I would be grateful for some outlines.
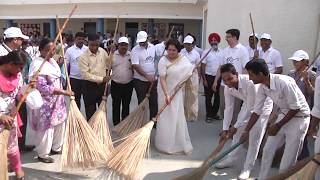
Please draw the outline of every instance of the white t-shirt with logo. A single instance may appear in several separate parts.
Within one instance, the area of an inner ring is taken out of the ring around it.
[[[277,67],[281,67],[283,66],[282,59],[280,52],[272,47],[270,47],[267,51],[263,51],[262,48],[259,53],[259,58],[264,59],[266,62],[268,66],[270,73],[274,73],[275,72]]]
[[[184,47],[180,52],[180,54],[185,56],[190,62],[191,64],[196,65],[200,60],[200,56],[198,52],[194,49],[192,49],[189,53]]]
[[[134,47],[131,52],[131,61],[133,65],[139,65],[144,72],[149,75],[154,75],[156,70],[155,69],[155,54],[156,54],[154,45],[150,43],[149,42],[147,48],[143,47],[142,48],[139,44]],[[148,81],[147,79],[134,70],[134,75],[133,77],[142,81]]]
[[[239,74],[242,74],[244,69],[245,69],[245,66],[249,60],[249,55],[247,49],[242,44],[238,43],[235,47],[231,48],[230,46],[226,47],[223,51],[223,56],[224,56],[223,60],[223,64],[225,64],[230,63],[234,65],[236,69]]]
[[[213,76],[216,76],[217,71],[220,66],[223,62],[223,57],[222,50],[220,49],[216,50],[218,51],[211,50],[207,56],[207,57],[203,59],[202,63],[205,64],[206,64],[205,70],[205,74]],[[202,53],[201,57],[205,56],[205,54],[211,49],[207,49]]]

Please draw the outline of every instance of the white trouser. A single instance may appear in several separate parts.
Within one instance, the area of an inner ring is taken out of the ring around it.
[[[258,180],[262,180],[266,179],[269,175],[269,170],[270,170],[274,155],[279,146],[285,143],[285,147],[283,155],[281,161],[279,171],[281,172],[286,169],[295,164],[300,150],[303,146],[303,142],[307,132],[310,120],[310,117],[294,117],[279,130],[276,136],[268,136],[268,138],[264,148],[262,158],[261,167]],[[278,117],[277,122],[281,120],[285,116],[281,113]]]
[[[315,141],[314,148],[314,154],[320,153],[320,130],[319,128],[317,135],[317,137]],[[319,179],[320,179],[320,167],[318,167],[316,172],[315,177],[316,180]]]
[[[62,147],[63,143],[65,128],[65,122],[64,122],[52,128],[50,128],[44,131],[36,131],[35,137],[36,139],[36,149],[35,149],[38,154],[39,157],[44,158],[48,156],[51,150],[56,151],[60,151]]]
[[[27,109],[27,121],[26,136],[25,145],[32,146],[36,145],[35,144],[35,135],[36,131],[34,129],[33,131],[32,124],[32,112],[31,112],[32,110],[27,106],[26,105]]]

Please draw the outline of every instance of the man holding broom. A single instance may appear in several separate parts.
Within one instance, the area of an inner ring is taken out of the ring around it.
[[[110,58],[106,51],[103,48],[99,47],[100,43],[99,36],[95,34],[88,35],[89,48],[83,52],[83,53],[79,58],[79,67],[82,78],[85,80],[85,86],[83,96],[85,105],[86,115],[88,121],[95,112],[97,107],[101,102],[104,91],[106,84],[109,78],[107,74],[108,66],[110,63]]]
[[[223,132],[221,136],[222,139],[226,139],[233,136],[232,145],[236,144],[238,143],[250,116],[254,106],[256,91],[258,85],[254,85],[254,83],[250,80],[248,75],[240,74],[237,73],[235,67],[231,64],[228,63],[221,66],[221,76],[226,85],[224,89],[225,103],[226,107],[224,111]],[[266,105],[263,110],[263,114],[260,118],[258,123],[254,126],[251,132],[250,137],[248,150],[243,170],[237,179],[245,179],[249,178],[251,169],[252,170],[259,151],[259,149],[266,127],[269,115],[272,109],[272,101]],[[238,158],[241,157],[241,149],[243,152],[244,149],[237,148],[226,159],[220,163],[216,165],[216,168],[222,168],[231,167]],[[235,98],[243,99],[243,104],[240,111],[236,121],[234,125],[230,128],[235,102]],[[270,102],[270,99],[266,100]]]
[[[249,133],[260,117],[265,104],[265,100],[269,97],[273,100],[274,104],[278,106],[280,110],[280,113],[275,123],[270,125],[267,130],[269,136],[265,145],[263,152],[260,172],[259,175],[259,180],[263,180],[267,178],[272,162],[275,153],[278,147],[285,143],[285,147],[282,159],[280,165],[280,172],[286,169],[295,163],[299,154],[299,149],[302,147],[305,136],[307,132],[310,120],[310,110],[307,102],[303,94],[297,85],[294,79],[288,76],[275,74],[270,74],[267,64],[264,59],[259,59],[248,62],[246,66],[250,79],[256,84],[260,84],[257,93],[254,108],[248,123],[243,132],[240,141],[248,140]]]

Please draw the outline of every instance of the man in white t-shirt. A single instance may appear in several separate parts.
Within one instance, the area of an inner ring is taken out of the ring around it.
[[[259,57],[259,52],[261,49],[260,45],[259,47],[258,44],[259,41],[258,34],[254,33],[256,34],[250,34],[248,41],[249,43],[246,47],[248,51],[249,55],[249,58],[250,60],[255,59]]]
[[[213,91],[212,88],[219,66],[222,64],[223,58],[222,50],[218,47],[219,44],[221,39],[220,35],[217,33],[211,33],[208,38],[208,41],[212,48],[205,49],[203,53],[202,54],[202,58],[209,50],[210,52],[205,59],[204,58],[201,64],[201,74],[202,76],[205,95],[206,113],[206,122],[209,123],[213,122],[214,119],[220,119],[220,118],[217,114],[219,110],[220,99],[219,92],[220,91]],[[212,104],[212,98],[214,95],[214,100]]]
[[[21,49],[20,48],[24,40],[28,40],[30,38],[27,36],[23,35],[20,29],[21,28],[13,27],[9,27],[11,28],[7,28],[4,32],[4,41],[0,46],[0,56],[2,56],[6,55],[13,50]]]
[[[270,73],[278,74],[282,74],[283,70],[283,65],[282,58],[280,52],[272,47],[271,44],[272,44],[271,35],[266,33],[263,33],[260,38],[260,41],[261,49],[259,53],[259,58],[260,58],[265,60],[268,66]]]
[[[167,34],[165,38],[165,40],[160,43],[155,45],[156,54],[156,58],[158,62],[162,56],[165,55],[166,55],[165,44],[170,38],[169,39],[169,34]]]
[[[242,74],[246,73],[245,66],[246,64],[249,60],[249,55],[247,49],[239,42],[240,32],[238,29],[230,29],[226,31],[226,40],[229,46],[224,49],[223,52],[223,61],[221,65],[229,63],[235,66],[236,69],[239,74]],[[219,89],[217,88],[218,82],[220,79],[220,68],[219,66],[212,88],[215,91],[220,91],[220,115],[224,116],[223,115],[224,105],[224,86],[223,81]],[[237,117],[240,110],[241,104],[241,100],[237,99],[236,99],[233,118]],[[236,122],[234,118],[232,122]]]
[[[134,86],[137,96],[139,105],[143,101],[146,96],[148,92],[149,87],[153,81],[154,83],[150,92],[149,101],[150,115],[150,119],[156,116],[158,109],[158,102],[157,87],[156,89],[157,84],[157,80],[155,75],[156,71],[155,62],[155,54],[156,54],[154,45],[153,45],[147,41],[148,34],[144,31],[140,31],[137,35],[137,39],[136,41],[138,44],[132,49],[131,54],[131,58],[132,66],[134,70],[133,82]]]
[[[81,96],[83,96],[85,85],[84,81],[81,75],[79,67],[79,58],[88,47],[84,45],[84,41],[86,36],[83,32],[77,32],[75,36],[75,44],[69,48],[67,50],[65,54],[66,63],[67,63],[70,76],[70,80],[71,86],[75,96],[75,100],[79,109],[81,108],[81,102],[80,104]]]

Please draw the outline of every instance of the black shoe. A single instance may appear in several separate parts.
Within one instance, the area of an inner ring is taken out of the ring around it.
[[[59,151],[50,150],[52,151],[50,152],[49,156],[54,155],[58,155],[62,154],[62,151],[61,150]]]
[[[214,119],[210,117],[206,117],[206,120],[205,120],[207,123],[211,123],[215,120]]]
[[[212,117],[213,119],[217,120],[221,120],[221,117],[217,115],[216,115]]]
[[[50,157],[46,157],[44,158],[38,157],[38,159],[40,162],[47,163],[54,163],[54,159]]]
[[[32,151],[35,147],[36,146],[24,146],[19,149],[24,152],[28,152]]]

